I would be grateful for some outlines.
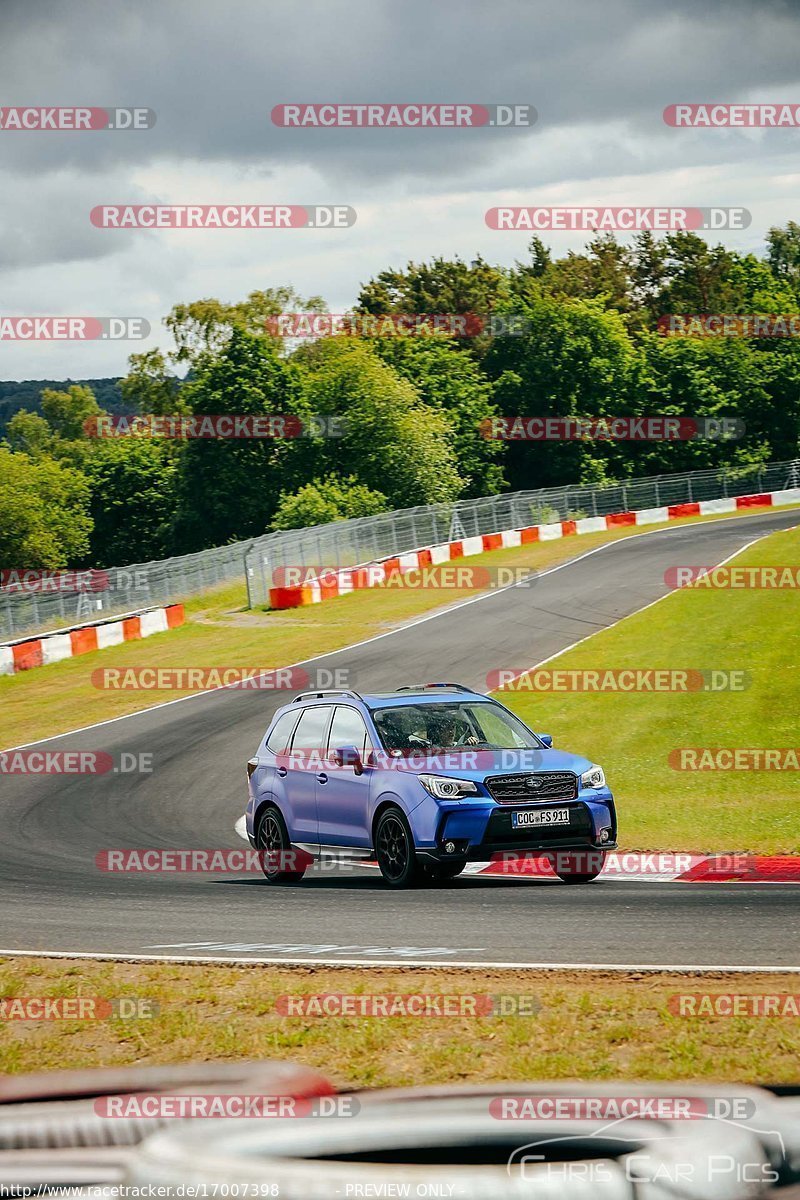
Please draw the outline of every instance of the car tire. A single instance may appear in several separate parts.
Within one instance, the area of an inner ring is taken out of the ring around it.
[[[606,857],[604,853],[600,862],[596,870],[582,872],[565,870],[560,872],[556,867],[556,873],[561,880],[565,883],[573,885],[584,884],[589,883],[596,879],[601,873],[605,864]]]
[[[269,804],[265,809],[259,820],[256,841],[256,845],[260,855],[261,866],[268,884],[275,885],[297,883],[303,879],[305,868],[298,870],[286,870],[270,864],[269,855],[294,855],[295,859],[299,858],[298,852],[292,848],[284,818],[277,806]]]
[[[378,865],[384,880],[388,886],[397,889],[411,888],[418,885],[424,877],[415,850],[411,830],[405,815],[399,807],[393,805],[383,810],[378,819],[375,830],[375,848]]]

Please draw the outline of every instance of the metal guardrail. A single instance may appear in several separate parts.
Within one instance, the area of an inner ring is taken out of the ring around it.
[[[347,567],[457,538],[546,522],[794,487],[800,486],[800,458],[790,461],[740,469],[723,468],[638,478],[603,486],[568,485],[418,507],[303,529],[281,532],[173,558],[108,569],[102,573],[106,584],[101,591],[0,589],[0,640],[6,641],[54,627],[116,615],[131,610],[180,600],[244,578],[251,608],[267,604],[274,571],[286,567]]]

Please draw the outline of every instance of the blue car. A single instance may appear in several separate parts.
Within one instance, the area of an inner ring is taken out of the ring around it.
[[[396,889],[457,876],[468,862],[531,853],[549,855],[557,874],[567,883],[586,883],[600,874],[606,852],[616,847],[616,811],[602,768],[586,758],[553,749],[551,736],[535,733],[499,702],[458,684],[427,684],[367,695],[350,690],[306,692],[277,711],[254,757],[249,760],[246,828],[251,844],[260,851],[266,879],[273,884],[297,883],[315,859],[334,854],[336,861],[376,861],[387,884]]]

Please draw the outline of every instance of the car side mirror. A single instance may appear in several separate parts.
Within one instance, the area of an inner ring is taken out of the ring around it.
[[[336,747],[332,752],[332,760],[335,765],[339,767],[345,767],[349,766],[353,767],[355,775],[359,775],[363,773],[364,765],[359,751],[355,745]]]
[[[549,734],[544,733],[540,733],[537,735],[546,748],[552,748],[553,744],[553,736]]]

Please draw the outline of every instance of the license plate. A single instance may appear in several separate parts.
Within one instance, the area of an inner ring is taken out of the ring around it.
[[[512,812],[511,817],[512,828],[518,829],[533,826],[546,826],[562,824],[569,824],[571,811],[567,808],[545,808],[517,811]]]

